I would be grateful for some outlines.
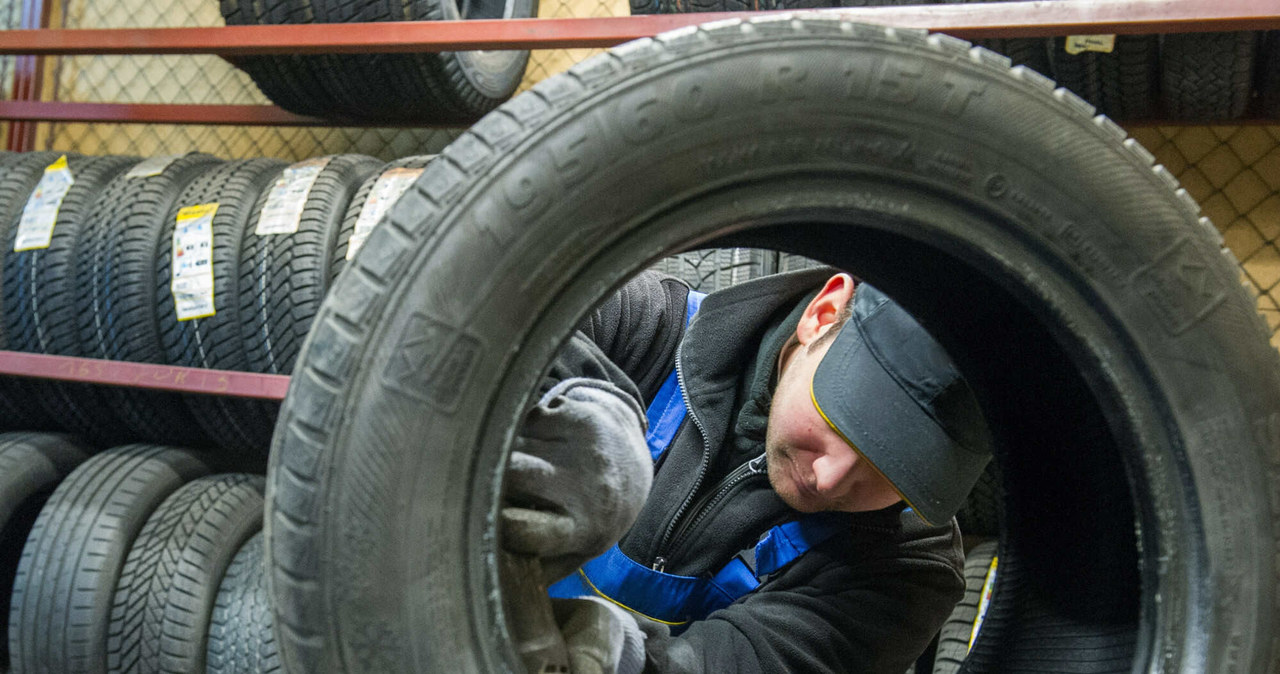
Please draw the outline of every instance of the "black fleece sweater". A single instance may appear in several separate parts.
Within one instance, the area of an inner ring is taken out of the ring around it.
[[[782,502],[763,475],[742,482],[690,525],[690,506],[735,467],[762,454],[778,353],[798,322],[801,309],[833,271],[822,269],[766,277],[709,295],[687,331],[684,322],[688,288],[678,280],[647,271],[634,279],[590,314],[553,364],[550,379],[584,375],[608,379],[635,393],[646,406],[679,360],[690,412],[656,470],[653,489],[639,518],[619,545],[636,562],[651,566],[660,556],[666,572],[684,575],[713,574],[742,550],[750,549],[769,528],[800,516]],[[673,638],[663,626],[643,620],[648,639],[646,672],[729,674],[737,672],[777,673],[874,672],[901,674],[925,647],[963,593],[962,555],[956,526],[930,527],[897,506],[879,512],[848,514],[848,534],[836,536],[770,576],[761,587]]]

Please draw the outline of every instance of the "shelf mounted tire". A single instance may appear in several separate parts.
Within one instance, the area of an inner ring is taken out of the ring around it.
[[[494,525],[508,440],[558,345],[604,294],[664,255],[699,246],[783,248],[847,269],[884,290],[919,318],[965,372],[995,433],[1007,500],[1001,554],[1020,583],[997,588],[1016,619],[983,635],[987,671],[1014,671],[1032,661],[1046,671],[1275,671],[1280,530],[1280,360],[1217,232],[1173,178],[1120,128],[1047,79],[956,38],[801,14],[723,21],[626,44],[547,80],[478,123],[442,152],[378,227],[326,299],[300,356],[273,442],[265,523],[277,635],[287,671],[516,671],[521,665],[504,622]],[[1043,650],[1042,635],[1070,636]]]

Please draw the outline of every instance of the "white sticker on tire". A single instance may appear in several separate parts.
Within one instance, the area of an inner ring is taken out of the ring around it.
[[[382,217],[416,179],[422,174],[424,169],[394,168],[383,172],[377,179],[362,206],[349,241],[346,259],[351,260]]]
[[[67,163],[67,159],[64,154],[46,168],[43,175],[28,199],[21,215],[15,239],[14,252],[49,248],[51,243],[52,235],[59,211],[65,196],[75,181]]]
[[[1112,53],[1114,50],[1116,37],[1114,34],[1108,35],[1078,35],[1068,36],[1065,41],[1065,51],[1069,54],[1075,55],[1085,52]]]
[[[163,155],[146,159],[137,164],[125,174],[125,178],[130,179],[151,177],[159,175],[170,165],[183,155]]]
[[[216,313],[214,301],[214,278],[212,264],[212,251],[213,243],[212,220],[220,204],[212,203],[185,207],[178,210],[172,243],[172,272],[171,287],[178,321],[209,317]]]
[[[998,556],[994,556],[991,561],[981,593],[977,614],[974,621],[968,644],[971,650],[978,636],[990,602],[995,581],[997,576]]]
[[[298,230],[305,205],[312,187],[319,174],[330,161],[330,157],[321,157],[296,163],[284,169],[271,188],[261,212],[255,233],[259,235],[291,234]]]

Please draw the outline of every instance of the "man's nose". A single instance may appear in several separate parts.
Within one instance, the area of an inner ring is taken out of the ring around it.
[[[845,447],[826,452],[813,462],[812,466],[815,479],[814,488],[819,494],[828,495],[839,492],[844,483],[850,475],[856,462],[856,458],[853,452]]]

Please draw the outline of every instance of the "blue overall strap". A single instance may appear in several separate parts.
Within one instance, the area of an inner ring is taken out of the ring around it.
[[[657,461],[665,450],[669,446],[687,413],[676,369],[673,367],[672,372],[662,385],[647,409],[648,428],[646,438],[653,460]],[[687,326],[699,308],[706,294],[691,290],[688,294],[685,319]]]
[[[793,562],[806,552],[843,531],[851,531],[851,525],[849,513],[823,512],[806,515],[801,519],[774,527],[762,538],[755,548],[756,576],[761,577],[774,573]]]

